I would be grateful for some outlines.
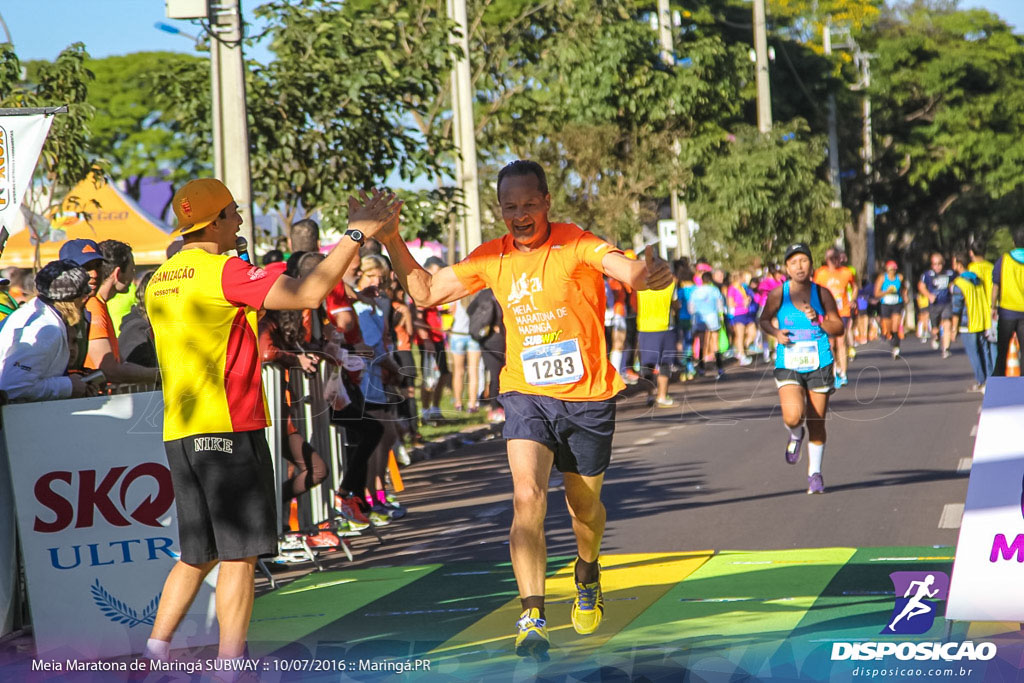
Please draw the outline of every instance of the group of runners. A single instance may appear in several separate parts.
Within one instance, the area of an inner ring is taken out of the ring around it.
[[[404,291],[421,307],[436,307],[489,287],[500,306],[506,330],[506,351],[498,399],[505,411],[504,433],[513,485],[514,516],[510,532],[510,553],[522,609],[515,626],[515,652],[543,660],[549,647],[545,609],[546,544],[544,527],[551,469],[560,471],[577,547],[571,620],[577,634],[597,631],[605,612],[599,559],[606,514],[600,495],[612,448],[617,396],[624,388],[619,324],[613,319],[606,339],[605,282],[639,293],[638,333],[652,336],[640,340],[643,366],[660,366],[664,350],[679,351],[671,304],[681,286],[676,272],[648,247],[640,258],[630,258],[613,245],[571,223],[550,223],[551,198],[542,166],[521,159],[504,166],[497,178],[498,203],[508,234],[483,244],[455,265],[425,270],[412,256],[399,231],[400,203],[382,193],[350,200],[350,229],[325,259],[301,279],[273,275],[224,254],[233,247],[240,222],[231,194],[216,181],[192,181],[173,200],[186,247],[157,272],[161,285],[146,293],[163,374],[167,452],[177,497],[182,553],[166,584],[146,654],[166,658],[171,636],[208,571],[221,561],[217,601],[223,659],[241,656],[252,605],[252,565],[259,553],[272,552],[277,535],[271,516],[274,494],[263,430],[268,420],[252,344],[258,309],[307,308],[318,303],[339,281],[367,238],[382,242]],[[856,291],[834,251],[817,277],[808,245],[791,244],[785,252],[781,271],[767,274],[774,282],[754,309],[737,297],[732,310],[733,334],[744,354],[757,334],[775,345],[774,371],[786,434],[785,462],[797,463],[807,441],[809,493],[824,493],[821,467],[826,443],[825,420],[830,394],[845,380],[847,351],[843,344]],[[705,268],[702,282],[685,294],[690,325],[705,356],[719,331],[709,323],[728,306]],[[227,331],[214,336],[220,346],[200,349],[209,357],[227,357],[207,375],[195,376],[201,362],[179,362],[195,352],[195,335],[215,328]],[[666,309],[670,315],[643,316],[645,303]],[[201,452],[209,442],[235,456]],[[659,381],[657,402],[664,403],[668,395]],[[192,319],[202,319],[201,327],[188,327]]]

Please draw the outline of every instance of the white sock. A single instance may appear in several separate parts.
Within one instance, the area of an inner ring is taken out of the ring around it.
[[[803,433],[804,429],[802,424],[794,428],[787,426],[788,431],[789,430],[791,437],[795,439],[799,439],[803,437]]]
[[[169,659],[170,642],[149,638],[144,652],[144,658],[165,661]]]
[[[821,471],[825,443],[816,444],[810,441],[808,444],[808,475],[810,476]]]
[[[612,350],[610,353],[610,361],[613,366],[617,372],[622,372],[622,367],[623,351],[619,350]]]

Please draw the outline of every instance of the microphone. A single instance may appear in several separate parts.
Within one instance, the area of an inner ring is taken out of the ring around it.
[[[236,252],[240,258],[248,263],[252,263],[251,259],[247,250],[248,246],[247,240],[243,236],[238,236],[236,240]]]

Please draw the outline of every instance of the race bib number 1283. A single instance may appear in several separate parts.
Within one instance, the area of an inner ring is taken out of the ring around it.
[[[583,378],[583,363],[578,340],[572,339],[533,347],[522,352],[521,357],[525,379],[531,385],[538,386],[575,383]]]

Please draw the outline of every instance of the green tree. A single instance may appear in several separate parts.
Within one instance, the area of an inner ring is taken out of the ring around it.
[[[915,3],[886,15],[872,35],[872,94],[877,106],[874,122],[877,146],[875,195],[889,208],[878,234],[883,252],[911,254],[962,247],[969,239],[985,239],[1009,222],[1017,222],[1022,203],[1021,163],[1024,159],[1024,42],[999,18],[983,10],[958,11],[944,4]]]
[[[436,175],[443,170],[440,154],[451,146],[432,131],[420,132],[412,119],[439,95],[451,68],[450,24],[445,15],[443,0],[423,0],[419,2],[338,2],[326,0],[274,1],[257,8],[256,14],[269,23],[270,47],[276,58],[266,65],[253,65],[249,86],[250,128],[255,193],[264,208],[278,208],[286,225],[302,214],[324,209],[325,224],[329,229],[343,211],[345,193],[377,184],[394,173],[404,179]]]
[[[35,176],[42,181],[43,188],[33,183],[28,193],[45,190],[51,198],[51,209],[59,209],[66,192],[91,174],[98,182],[102,182],[107,166],[106,161],[93,155],[88,147],[89,125],[93,115],[93,107],[87,103],[88,84],[94,75],[85,67],[88,56],[82,43],[74,43],[61,51],[54,62],[39,62],[32,64],[27,82],[21,80],[22,66],[11,45],[0,45],[0,107],[47,107],[68,105],[68,113],[55,115],[47,140],[42,149]],[[90,207],[79,205],[77,211],[85,214]],[[42,227],[30,224],[29,229],[36,230]],[[40,266],[37,249],[36,266]]]
[[[694,195],[693,212],[701,217],[697,241],[698,252],[710,258],[717,258],[733,265],[742,265],[735,261],[752,252],[763,257],[780,258],[789,243],[801,241],[820,246],[834,239],[842,228],[843,212],[830,206],[831,187],[818,176],[825,148],[821,136],[811,136],[805,124],[796,122],[787,128],[778,125],[770,135],[762,135],[752,127],[743,127],[727,141],[721,154],[712,160],[700,176]]]
[[[141,52],[86,61],[86,66],[95,76],[89,86],[87,102],[95,109],[88,146],[93,153],[110,161],[112,175],[124,181],[129,195],[139,200],[141,183],[144,178],[163,178],[176,187],[190,179],[210,172],[209,145],[196,145],[193,139],[178,134],[185,111],[168,97],[160,98],[157,93],[165,92],[173,80],[186,73],[189,78],[200,78],[174,84],[174,89],[202,91],[201,97],[208,101],[209,78],[209,59],[172,52]]]

